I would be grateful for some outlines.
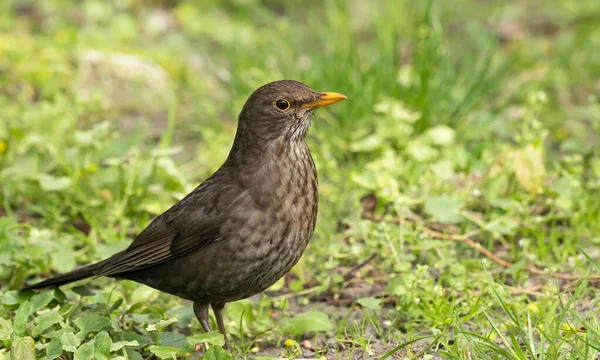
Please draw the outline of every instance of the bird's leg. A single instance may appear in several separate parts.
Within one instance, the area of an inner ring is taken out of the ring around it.
[[[222,315],[222,311],[225,305],[225,303],[215,303],[211,304],[213,311],[215,315],[216,321],[220,332],[223,334],[225,342],[224,349],[228,350],[230,349],[224,324]]]
[[[194,302],[193,307],[194,312],[205,332],[211,332],[211,329],[208,320],[209,319],[208,315],[208,311],[209,305],[207,304],[203,304],[196,302]]]

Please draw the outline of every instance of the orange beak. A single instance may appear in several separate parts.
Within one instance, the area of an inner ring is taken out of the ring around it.
[[[327,106],[339,102],[348,98],[344,95],[333,92],[321,92],[316,94],[320,95],[319,96],[319,100],[309,103],[303,105],[303,108],[307,108],[311,109],[319,107]]]

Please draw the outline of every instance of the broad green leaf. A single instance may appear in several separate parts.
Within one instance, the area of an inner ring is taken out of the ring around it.
[[[431,197],[426,200],[424,210],[427,214],[432,216],[441,223],[449,224],[450,223],[456,223],[460,222],[462,218],[460,214],[460,211],[464,204],[462,201],[446,196],[437,196],[435,197]]]
[[[295,335],[301,335],[310,332],[327,331],[333,329],[333,326],[326,313],[318,311],[312,311],[304,313],[295,316],[288,321],[285,327],[285,332]]]
[[[54,290],[48,290],[41,293],[34,295],[30,300],[33,312],[40,310],[44,308],[53,300],[54,296]]]
[[[62,321],[62,316],[56,311],[51,311],[42,314],[35,318],[33,322],[37,325],[31,330],[31,335],[35,337],[41,334],[47,329],[53,325]]]
[[[492,206],[505,210],[509,210],[517,206],[518,202],[514,200],[505,198],[497,198],[489,201],[488,203]]]
[[[519,225],[519,223],[515,220],[506,218],[502,218],[491,222],[485,225],[486,229],[492,233],[496,232],[505,235],[514,235]]]
[[[25,336],[27,332],[26,330],[29,317],[32,310],[31,306],[29,302],[30,301],[26,301],[21,304],[16,313],[14,318],[13,329],[14,333],[18,336]]]
[[[90,145],[94,144],[94,135],[95,135],[93,131],[86,131],[77,130],[74,134],[74,139],[78,144],[83,145]]]
[[[76,262],[72,252],[70,248],[64,247],[60,247],[54,250],[51,254],[52,265],[57,271],[62,272],[66,272],[71,270],[76,267]]]
[[[183,335],[177,332],[164,332],[160,333],[160,344],[158,345],[164,346],[179,347],[177,348],[185,347],[187,344],[186,337]]]
[[[242,321],[244,325],[251,325],[256,321],[256,317],[254,309],[254,304],[247,300],[239,300],[241,301],[236,301],[229,304],[227,310],[228,316],[238,322]]]
[[[119,350],[127,346],[137,346],[139,345],[138,341],[134,341],[120,341],[112,343],[110,347],[110,352],[114,352]]]
[[[141,286],[137,286],[131,295],[129,300],[133,303],[147,303],[148,300],[156,297],[159,293],[158,291],[148,286],[142,285]]]
[[[172,315],[178,319],[177,327],[182,329],[187,327],[193,318],[195,318],[192,305],[189,305],[174,309],[168,311],[168,314]]]
[[[5,292],[2,296],[1,303],[5,305],[14,305],[21,304],[26,300],[30,299],[32,294],[33,294],[33,291],[23,291],[12,290]]]
[[[72,291],[82,297],[90,296],[94,295],[94,293],[90,288],[89,286],[79,285],[71,288],[71,292]]]
[[[149,349],[153,354],[161,359],[169,359],[174,358],[177,353],[179,352],[179,348],[167,346],[159,346],[153,345],[149,347]]]
[[[398,296],[402,296],[406,294],[407,290],[402,279],[398,277],[394,277],[388,282],[387,289],[386,291],[391,294]],[[409,270],[404,270],[407,271]]]
[[[46,346],[46,355],[43,360],[51,360],[55,359],[61,355],[62,355],[62,352],[63,348],[59,340],[57,339],[53,339],[53,340],[49,342]]]
[[[220,346],[222,347],[225,344],[224,337],[221,333],[213,332],[208,332],[210,333],[205,333],[187,337],[187,341],[190,345],[195,346],[196,344],[207,343],[211,345]]]
[[[545,175],[545,171],[543,147],[531,144],[515,152],[513,156],[515,173],[517,180],[522,187],[530,193],[534,195],[538,193],[542,190],[542,182]]]
[[[213,346],[206,350],[204,357],[204,360],[230,360],[232,359],[232,355],[221,347],[215,347]]]
[[[40,174],[38,180],[42,190],[47,191],[59,191],[64,190],[68,188],[72,185],[72,180],[68,177],[56,177],[46,174]]]
[[[75,352],[77,348],[81,343],[81,339],[80,341],[73,333],[63,333],[59,338],[59,340],[63,346],[63,349],[70,352]]]
[[[157,160],[156,165],[161,168],[169,175],[173,178],[177,179],[182,178],[182,175],[172,158],[168,157],[161,157]]]
[[[160,332],[172,324],[178,322],[177,318],[172,318],[165,320],[161,320],[153,324],[147,326],[146,330],[150,332],[151,331],[158,331]]]
[[[138,344],[135,348],[142,348],[147,346],[153,344],[153,340],[151,340],[149,336],[145,336],[134,332],[135,331],[125,331],[122,335],[123,342],[124,341],[134,342],[132,341],[138,342]]]
[[[85,339],[86,335],[91,332],[98,332],[110,326],[110,320],[106,317],[93,314],[89,314],[82,317],[78,318],[74,321],[77,326],[81,329],[77,334],[77,337],[81,340]]]
[[[429,129],[427,132],[427,136],[428,136],[432,143],[443,146],[452,144],[454,142],[455,134],[454,129],[448,127],[443,125],[439,125]]]
[[[94,356],[96,360],[106,360],[110,358],[110,351],[112,343],[112,340],[109,335],[106,331],[102,331],[94,337]]]
[[[375,105],[373,109],[375,113],[380,113],[389,115],[395,120],[404,121],[409,123],[413,123],[421,117],[421,113],[416,112],[409,108],[401,102],[397,100],[393,99],[385,99],[385,100]]]
[[[35,358],[34,340],[31,337],[28,336],[24,337],[20,337],[13,341],[12,350],[11,356],[12,360],[34,360]]]
[[[353,152],[367,152],[375,150],[383,145],[383,138],[377,135],[369,135],[359,140],[354,142],[350,145],[349,150]]]
[[[419,162],[426,162],[434,160],[439,156],[439,151],[427,143],[421,138],[417,138],[408,142],[406,148],[406,152],[415,160]]]
[[[73,360],[89,360],[94,359],[94,346],[93,341],[83,344],[75,351]]]
[[[13,331],[12,324],[10,320],[7,320],[1,317],[0,318],[0,341],[11,339],[10,338]]]
[[[130,348],[126,348],[125,350],[128,360],[144,360],[143,358],[138,351],[135,350]]]
[[[373,310],[379,310],[381,306],[381,299],[379,299],[372,297],[367,297],[365,298],[361,298],[357,300],[357,303],[363,307],[363,308],[367,308]]]

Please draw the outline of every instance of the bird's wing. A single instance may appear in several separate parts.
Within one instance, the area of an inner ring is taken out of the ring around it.
[[[114,260],[109,262],[98,271],[98,276],[109,276],[152,266],[199,251],[209,244],[222,238],[222,226],[226,219],[227,213],[226,209],[237,206],[237,200],[244,197],[245,192],[231,186],[220,187],[217,191],[211,191],[208,181],[157,218],[139,234],[130,246],[124,251],[115,255]]]
[[[198,224],[197,231],[193,232],[185,231],[179,231],[165,227],[160,229],[146,228],[155,231],[151,232],[144,230],[136,239],[137,243],[115,256],[113,261],[109,262],[99,270],[98,276],[109,276],[152,266],[171,260],[179,256],[187,255],[200,250],[220,237],[219,228],[219,218],[209,218]]]

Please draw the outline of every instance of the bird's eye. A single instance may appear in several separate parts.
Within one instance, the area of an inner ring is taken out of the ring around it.
[[[275,102],[275,107],[280,110],[283,111],[285,111],[289,109],[290,107],[290,102],[284,99],[277,99]]]

